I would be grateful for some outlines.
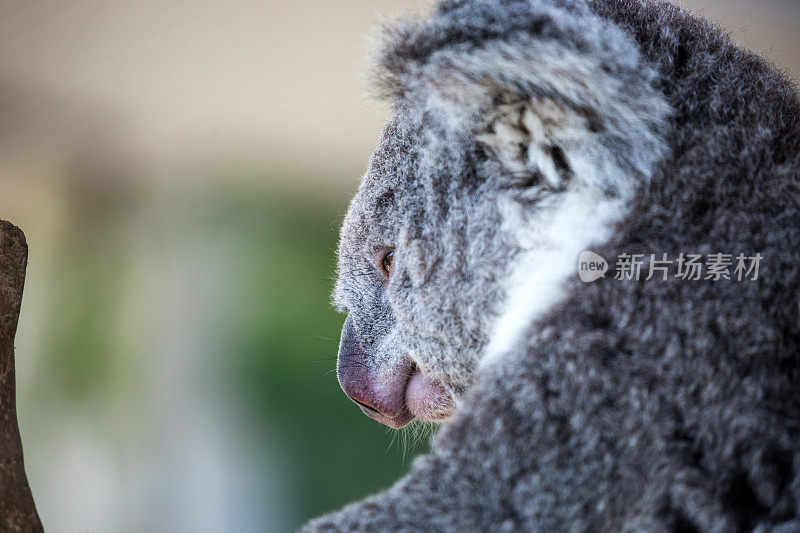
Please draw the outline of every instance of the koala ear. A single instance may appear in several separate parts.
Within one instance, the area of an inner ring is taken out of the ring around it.
[[[398,107],[417,110],[422,121],[439,124],[435,137],[443,138],[468,132],[520,185],[538,181],[556,191],[574,177],[613,189],[606,178],[615,172],[648,177],[652,164],[664,149],[659,132],[670,109],[656,89],[657,71],[643,60],[632,37],[575,3],[572,7],[556,7],[545,0],[518,3],[516,8],[501,11],[509,20],[500,20],[489,2],[451,2],[430,21],[393,26],[387,32],[376,78],[379,93],[393,99]],[[484,17],[487,21],[465,26],[464,21]],[[487,35],[474,35],[475,28],[486,28]]]
[[[533,174],[538,174],[553,191],[562,191],[574,175],[574,168],[582,146],[594,142],[589,138],[595,134],[595,129],[588,118],[553,99],[544,97],[535,97],[530,100],[500,105],[494,110],[483,132],[476,137],[507,171],[509,175],[523,183],[528,182]]]

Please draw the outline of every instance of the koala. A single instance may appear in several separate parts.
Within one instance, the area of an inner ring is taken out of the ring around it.
[[[374,91],[392,104],[392,113],[342,225],[335,302],[346,317],[339,350],[338,377],[344,391],[370,418],[396,429],[418,420],[442,422],[429,454],[416,458],[410,473],[387,490],[308,523],[306,531],[799,531],[800,525],[800,103],[795,86],[761,57],[737,47],[722,30],[680,8],[659,0],[439,0],[429,17],[392,24],[385,29],[372,74]],[[682,271],[695,256],[734,263],[736,257],[760,258],[747,280],[712,266],[696,277],[654,269],[670,257]],[[587,249],[612,263],[607,273],[591,283],[579,279],[578,259]],[[641,258],[642,277],[627,275],[624,258]]]

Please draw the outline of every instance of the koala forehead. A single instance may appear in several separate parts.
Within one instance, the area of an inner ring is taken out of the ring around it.
[[[359,188],[352,200],[342,225],[338,253],[338,278],[333,302],[339,307],[352,309],[355,304],[351,300],[357,296],[349,294],[355,286],[374,283],[379,274],[375,268],[374,257],[383,250],[396,247],[399,233],[407,224],[413,210],[412,196],[417,185],[415,182],[417,159],[413,130],[397,115],[385,127]]]
[[[395,246],[399,230],[405,225],[414,207],[411,199],[417,186],[415,181],[417,165],[417,154],[412,133],[399,117],[395,117],[384,130],[378,145],[371,158],[368,168],[357,193],[352,200],[342,227],[339,253],[340,261],[349,260],[357,256],[376,253],[379,249]]]

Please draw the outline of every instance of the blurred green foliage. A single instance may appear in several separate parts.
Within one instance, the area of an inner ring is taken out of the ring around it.
[[[250,254],[240,281],[250,291],[243,305],[252,313],[234,337],[237,343],[231,363],[240,413],[248,413],[247,418],[285,454],[292,456],[289,491],[299,506],[290,522],[297,523],[383,488],[399,477],[409,464],[408,435],[393,435],[392,431],[368,419],[344,396],[336,380],[335,361],[342,318],[329,303],[334,281],[335,251],[340,221],[346,202],[345,196],[334,202],[321,202],[305,195],[285,191],[260,197],[252,194],[229,196],[225,204],[225,217],[247,241],[241,248]],[[415,446],[415,453],[422,451],[425,445]]]
[[[182,240],[195,240],[203,252],[211,242],[225,243],[225,254],[233,254],[222,273],[225,283],[235,288],[228,296],[236,301],[219,306],[211,326],[209,353],[215,354],[207,377],[208,402],[226,412],[220,432],[231,432],[244,444],[246,453],[265,467],[255,475],[271,493],[280,495],[281,523],[293,528],[313,517],[387,487],[408,470],[413,455],[427,451],[427,438],[415,427],[397,433],[367,418],[340,390],[335,371],[339,332],[344,319],[329,303],[335,277],[335,252],[339,227],[348,199],[348,193],[325,194],[296,187],[221,185],[219,179],[213,187],[177,205],[169,200],[137,231],[153,235],[154,243],[144,242],[147,250],[168,232]],[[134,398],[139,344],[125,339],[146,336],[147,332],[125,333],[125,313],[119,311],[124,290],[138,290],[129,267],[140,259],[126,247],[134,226],[142,223],[136,207],[121,218],[118,210],[95,209],[91,218],[76,219],[65,230],[55,274],[60,293],[52,296],[53,306],[48,315],[54,325],[49,335],[46,367],[60,397],[69,399],[74,408],[118,425],[114,412],[137,410]],[[151,272],[161,266],[155,263],[143,269]],[[174,213],[159,219],[158,211]],[[264,513],[275,512],[275,507],[265,506]],[[211,310],[216,302],[203,302]]]

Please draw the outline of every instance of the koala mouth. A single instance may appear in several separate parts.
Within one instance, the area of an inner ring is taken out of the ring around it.
[[[354,398],[350,397],[361,409],[363,413],[377,421],[392,428],[397,429],[404,427],[416,419],[432,422],[442,422],[451,416],[455,410],[455,402],[440,381],[424,374],[414,364],[410,368],[406,367],[405,379],[401,378],[394,382],[397,387],[396,393],[389,391],[389,396],[397,398],[395,414],[388,409],[378,410],[374,406]],[[377,405],[383,405],[383,402],[373,402]]]
[[[439,380],[423,374],[418,368],[414,366],[406,384],[405,393],[405,401],[408,411],[416,418],[427,421],[438,422],[444,421],[452,415],[455,409],[455,403],[452,397]]]

